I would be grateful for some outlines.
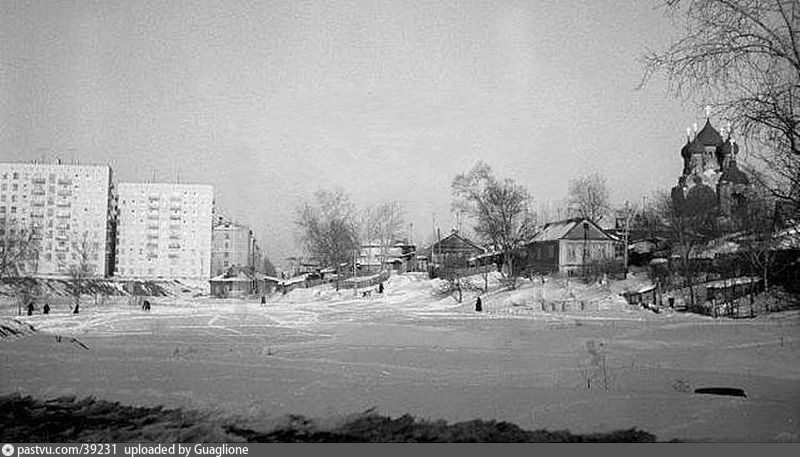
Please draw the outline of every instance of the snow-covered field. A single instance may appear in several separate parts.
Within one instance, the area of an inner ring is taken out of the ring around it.
[[[573,299],[587,303],[585,310],[541,311],[542,286],[528,282],[514,292],[492,292],[483,296],[484,313],[474,313],[474,291],[464,291],[464,304],[434,292],[442,285],[417,275],[392,276],[383,296],[354,297],[352,291],[337,292],[330,286],[295,290],[261,305],[256,301],[177,298],[156,300],[149,314],[131,306],[85,307],[78,316],[58,308],[50,315],[14,316],[16,309],[5,307],[0,321],[13,326],[12,318],[32,325],[39,331],[0,339],[0,394],[16,392],[47,398],[63,395],[90,395],[122,403],[189,407],[240,417],[261,425],[287,413],[330,418],[375,408],[378,413],[455,421],[480,418],[512,421],[525,428],[567,429],[577,433],[636,427],[656,434],[659,440],[678,439],[730,441],[800,441],[800,314],[790,311],[738,322],[679,313],[656,314],[630,306],[605,288],[555,284],[543,291],[548,300]],[[697,387],[737,387],[746,390],[747,398],[694,394]]]

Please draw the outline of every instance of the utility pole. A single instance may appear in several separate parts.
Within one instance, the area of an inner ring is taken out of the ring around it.
[[[628,257],[629,235],[630,213],[630,204],[627,199],[625,202],[625,216],[624,239],[624,250],[623,254],[624,260],[624,279],[627,279],[628,275]]]

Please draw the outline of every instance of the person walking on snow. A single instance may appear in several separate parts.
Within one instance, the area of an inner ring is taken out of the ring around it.
[[[475,308],[476,312],[481,312],[482,310],[482,301],[480,296],[478,296],[476,300]]]

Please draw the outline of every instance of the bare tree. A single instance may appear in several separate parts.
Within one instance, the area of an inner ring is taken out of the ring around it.
[[[495,177],[490,166],[480,161],[472,169],[455,177],[451,185],[451,189],[454,197],[453,207],[472,217],[475,223],[474,230],[478,236],[489,242],[502,252],[504,269],[500,273],[512,280],[518,276],[512,263],[517,250],[534,235],[535,219],[529,209],[531,198],[526,188],[511,179],[500,179]]]
[[[800,3],[796,0],[663,0],[666,11],[685,31],[664,50],[651,53],[644,58],[645,69],[642,87],[657,74],[665,74],[675,93],[688,99],[715,100],[714,107],[733,123],[733,128],[743,135],[754,157],[758,158],[769,172],[765,183],[775,196],[800,204]]]
[[[767,290],[769,285],[768,279],[775,257],[780,240],[777,233],[774,217],[774,201],[767,193],[752,194],[744,213],[740,214],[736,225],[740,232],[738,239],[740,250],[743,256],[753,270],[762,275],[764,283],[764,289]]]
[[[273,277],[277,277],[277,271],[274,265],[268,257],[265,254],[262,258],[262,270],[265,274]]]
[[[637,206],[634,214],[630,221],[630,230],[633,232],[638,232],[647,237],[655,237],[663,231],[663,226],[658,206],[659,196],[656,194],[643,199],[641,205]]]
[[[99,247],[97,242],[92,240],[87,231],[81,235],[73,234],[74,239],[71,244],[70,260],[68,264],[62,266],[67,272],[70,278],[71,286],[71,290],[74,300],[75,305],[73,309],[73,313],[77,314],[79,311],[81,295],[90,291],[88,280],[96,274]]]
[[[362,234],[364,242],[368,242],[377,241],[379,245],[379,254],[381,265],[381,270],[384,269],[389,250],[392,242],[397,240],[401,236],[403,229],[402,207],[398,201],[389,201],[368,207],[363,211],[362,222]]]
[[[296,224],[299,230],[298,238],[304,248],[324,266],[332,266],[338,270],[340,265],[351,260],[358,246],[357,226],[355,218],[355,209],[348,197],[342,190],[337,189],[333,191],[320,190],[315,193],[313,202],[305,202],[298,208]]]
[[[6,219],[0,219],[0,279],[7,277],[18,277],[35,272],[38,265],[40,239],[38,232],[33,227],[27,228]]]
[[[569,205],[567,199],[559,199],[557,200],[549,200],[546,202],[540,203],[537,206],[536,213],[538,217],[538,223],[545,224],[566,219],[569,217]]]
[[[668,230],[673,253],[678,255],[680,262],[680,269],[690,293],[690,307],[694,307],[696,303],[694,284],[694,278],[697,272],[696,267],[692,260],[692,255],[716,235],[716,199],[709,198],[698,198],[687,201],[678,200],[668,193],[662,193],[659,197],[657,204],[659,215]]]
[[[606,180],[603,176],[595,173],[570,180],[569,187],[569,194],[568,198],[570,203],[574,208],[577,216],[587,218],[595,222],[599,222],[604,217],[608,214],[611,208],[608,187]]]

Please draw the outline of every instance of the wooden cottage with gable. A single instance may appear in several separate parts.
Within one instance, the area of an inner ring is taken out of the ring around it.
[[[538,273],[565,273],[569,275],[579,275],[588,271],[590,266],[598,262],[610,261],[616,258],[616,248],[620,240],[604,231],[599,225],[587,218],[575,218],[546,224],[543,229],[526,245],[528,269]]]
[[[466,268],[470,266],[470,260],[482,254],[486,253],[486,249],[466,238],[454,231],[448,236],[433,244],[430,249],[430,263],[432,268]]]

